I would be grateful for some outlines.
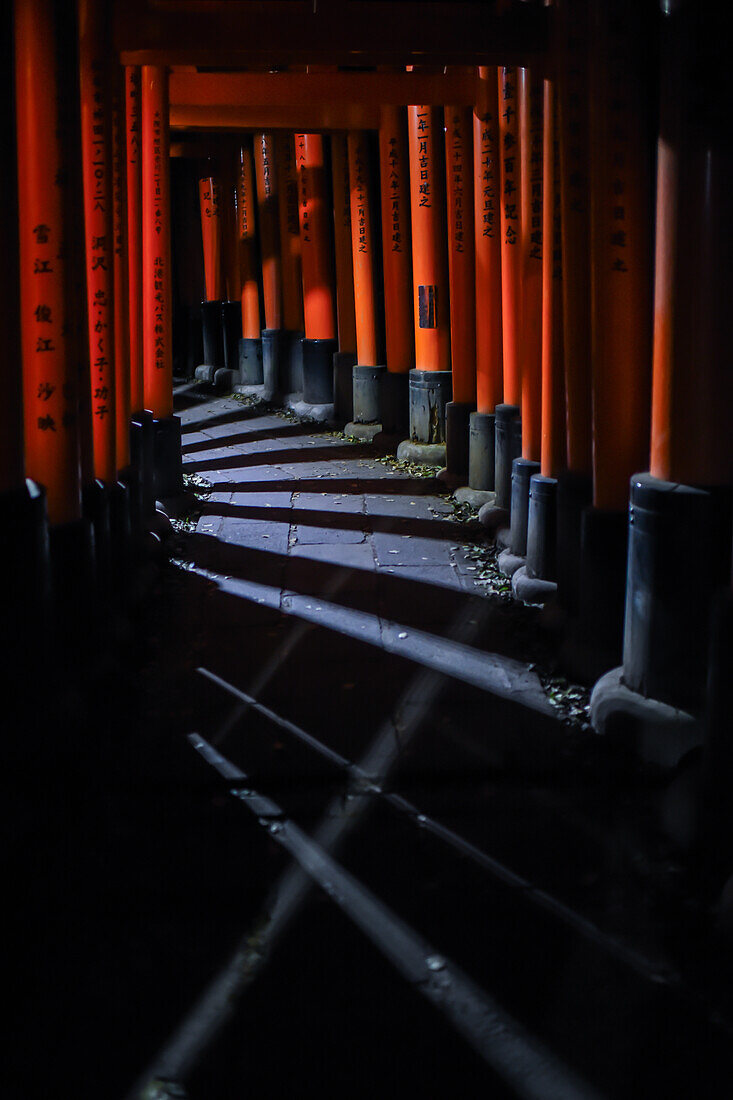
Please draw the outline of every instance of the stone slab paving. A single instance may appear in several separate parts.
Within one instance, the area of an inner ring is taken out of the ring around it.
[[[226,398],[212,398],[203,405],[182,412],[184,471],[194,472],[215,486],[197,523],[197,531],[233,548],[272,554],[275,568],[260,576],[255,562],[230,576],[227,567],[202,569],[223,591],[343,635],[525,705],[537,712],[552,713],[537,675],[518,661],[452,642],[445,637],[452,617],[467,597],[485,598],[465,546],[471,530],[452,518],[452,506],[429,479],[413,478],[384,462],[368,443],[352,444],[314,424],[303,423]],[[333,566],[343,566],[349,596],[325,598]],[[393,585],[381,587],[380,576]]]

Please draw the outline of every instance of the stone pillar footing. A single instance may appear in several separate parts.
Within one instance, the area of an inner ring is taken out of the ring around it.
[[[354,420],[354,394],[353,369],[356,364],[356,352],[346,350],[336,352],[333,359],[334,379],[334,396],[335,414],[337,422],[348,424]]]
[[[224,357],[223,366],[236,375],[239,371],[239,343],[242,336],[242,320],[241,301],[222,301],[222,330]]]
[[[465,484],[469,474],[470,419],[475,412],[475,404],[451,401],[446,404],[446,467],[449,474],[460,478],[459,484]]]
[[[111,520],[110,515],[110,487],[99,479],[95,479],[82,487],[82,512],[84,517],[91,525],[93,532],[93,544],[95,559],[94,573],[98,587],[104,590],[108,587],[112,572]]]
[[[381,434],[383,430],[381,422],[367,423],[351,422],[347,423],[344,427],[344,434],[351,437],[367,442],[372,442],[376,436]]]
[[[265,381],[263,363],[263,340],[259,338],[249,338],[241,337],[238,343],[238,373],[237,382],[242,385],[263,385]]]
[[[166,418],[153,418],[153,459],[155,498],[162,499],[178,495],[183,490],[183,479],[181,445],[181,423],[178,417],[171,415]]]
[[[556,595],[557,587],[555,582],[534,576],[529,570],[529,566],[525,564],[516,570],[512,576],[512,590],[515,598],[531,604],[544,604]]]
[[[592,480],[589,475],[572,471],[566,471],[558,478],[557,495],[557,568],[558,600],[565,612],[570,616],[578,614],[580,602],[581,520],[584,509],[590,505],[592,500]]]
[[[355,423],[370,424],[381,423],[381,390],[383,377],[388,372],[385,365],[367,366],[355,364],[352,369],[353,403],[353,419]]]
[[[409,423],[410,439],[412,443],[426,445],[441,445],[445,451],[446,432],[445,419],[445,407],[451,398],[452,382],[452,375],[450,371],[428,371],[413,369],[409,373]]]
[[[511,578],[517,571],[525,565],[525,557],[514,553],[511,547],[507,547],[501,551],[497,559],[497,565],[500,571],[506,576]]]
[[[513,460],[521,455],[521,424],[518,405],[501,404],[496,406],[494,415],[495,451],[495,475],[496,507],[509,511],[511,507],[511,481]]]
[[[469,417],[469,448],[468,487],[479,492],[495,492],[495,414],[472,411]]]
[[[283,404],[287,395],[290,391],[290,376],[291,334],[283,329],[264,329],[262,333],[261,341],[263,385],[266,399],[277,405]]]
[[[381,419],[384,431],[389,434],[398,434],[402,439],[409,431],[409,408],[410,404],[409,389],[409,372],[398,373],[388,369],[382,380],[381,403]]]
[[[399,462],[410,462],[422,465],[428,465],[443,466],[445,462],[445,444],[426,444],[403,439],[399,444],[396,457]]]
[[[287,371],[288,386],[285,392],[291,394],[302,393],[304,388],[304,373],[303,342],[305,335],[303,331],[292,331],[288,330],[289,348]]]
[[[557,537],[557,479],[536,474],[530,478],[526,557],[528,577],[533,577],[553,585],[553,591],[556,589]]]
[[[302,342],[303,362],[303,386],[302,397],[306,406],[330,406],[333,418],[334,397],[333,358],[338,349],[336,340],[330,339],[312,339],[304,338]]]
[[[148,517],[152,515],[155,509],[154,458],[153,443],[154,430],[153,425],[154,421],[153,414],[147,410],[132,414],[130,439],[131,451],[131,466],[138,471],[140,482],[141,505],[143,517]]]
[[[482,490],[473,488],[469,485],[460,487],[455,490],[454,495],[455,500],[459,503],[469,504],[473,508],[480,509],[485,506],[493,507],[495,500],[495,492],[488,490]]]
[[[510,531],[511,529],[510,547],[515,555],[523,558],[526,556],[529,507],[530,479],[540,472],[540,464],[535,461],[520,457],[513,460],[512,468],[512,486]]]

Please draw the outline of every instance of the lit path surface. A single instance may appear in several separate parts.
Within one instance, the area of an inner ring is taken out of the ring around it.
[[[594,884],[619,856],[606,802],[573,764],[573,739],[555,716],[498,599],[478,582],[469,544],[482,533],[456,520],[440,485],[378,462],[378,450],[229,398],[209,398],[193,390],[182,394],[184,469],[212,485],[194,528],[180,538],[176,554],[186,604],[179,634],[199,636],[178,683],[197,783],[221,782],[214,802],[241,846],[228,856],[225,896],[246,885],[246,900],[217,911],[214,891],[208,901],[205,939],[220,938],[218,958],[181,1012],[165,1014],[129,1097],[152,1096],[162,1080],[201,1098],[235,1095],[300,1095],[314,1079],[323,1096],[409,1094],[549,1098],[644,1095],[658,1086],[658,1061],[645,1053],[652,1032],[670,1052],[681,1027],[695,1032],[693,1046],[717,1047],[705,1009],[681,991],[680,974],[655,939],[653,921],[631,938],[615,926]],[[697,1073],[697,1058],[680,1052],[664,1089]],[[180,641],[171,626],[172,662]]]

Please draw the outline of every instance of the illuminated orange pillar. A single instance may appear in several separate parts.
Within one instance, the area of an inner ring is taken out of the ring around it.
[[[136,66],[125,66],[125,79],[127,177],[126,181],[127,201],[127,233],[129,284],[130,380],[131,410],[133,415],[140,415],[144,408],[142,311],[142,195],[140,69]]]
[[[256,201],[252,153],[248,146],[240,145],[238,204],[238,231],[241,290],[242,330],[244,339],[259,339],[261,330],[260,309],[256,258],[256,224],[255,209]]]
[[[442,111],[423,105],[410,105],[408,109],[408,144],[409,148],[415,339],[415,372],[410,374],[410,436],[414,443],[443,445],[445,440],[445,406],[451,397],[450,344],[450,313],[443,168],[444,132]]]
[[[220,301],[222,296],[222,264],[221,245],[222,239],[221,194],[218,180],[213,175],[204,177],[199,180],[199,196],[202,232],[205,290],[205,298],[207,302]]]
[[[168,77],[166,68],[157,66],[143,66],[141,76],[142,98],[142,204],[143,230],[143,338],[145,406],[153,412],[155,420],[154,451],[155,486],[159,497],[171,496],[181,489],[180,421],[173,415],[171,303]]]
[[[110,486],[116,479],[116,412],[114,309],[114,257],[112,191],[111,121],[108,79],[108,57],[106,52],[102,9],[91,0],[79,0],[81,126],[89,338],[92,397],[94,476]]]
[[[118,93],[113,102],[113,226],[114,260],[113,264],[116,404],[116,459],[118,472],[129,467],[131,458],[130,445],[131,398],[130,377],[129,277],[127,239],[126,150],[123,101]]]
[[[261,330],[256,223],[256,192],[252,151],[248,144],[240,144],[239,155],[237,197],[237,238],[239,257],[241,289],[241,324],[242,338],[239,345],[239,382],[248,385],[262,385],[264,378],[263,371]]]
[[[277,133],[275,144],[276,151],[283,296],[283,327],[290,332],[303,332],[303,297],[300,230],[298,212],[298,186],[293,133]]]
[[[518,93],[519,71],[512,67],[502,67],[498,75],[500,138],[500,213],[501,237],[502,309],[504,403],[519,406],[521,402],[520,317],[521,300],[520,285],[521,259],[520,230],[520,205],[521,163],[519,142]]]
[[[239,154],[233,146],[226,146],[222,152],[220,160],[220,178],[219,205],[221,232],[223,276],[222,289],[224,297],[221,308],[221,316],[225,375],[214,376],[215,384],[228,388],[239,382],[240,344],[242,337],[241,280],[238,232],[237,194],[239,173]]]
[[[452,379],[453,400],[446,405],[446,465],[450,473],[467,477],[469,458],[469,415],[476,407],[476,328],[473,145],[473,113],[471,108],[446,107],[444,111],[445,128],[446,182],[447,203]]]
[[[58,79],[53,30],[53,6],[50,0],[31,0],[15,7],[16,95],[20,272],[20,295],[26,473],[46,487],[49,522],[55,526],[71,524],[81,519],[81,496],[77,402],[77,367],[72,336],[66,324],[63,197],[59,179],[63,164],[58,105]]]
[[[278,191],[275,142],[273,134],[262,133],[254,135],[254,155],[259,215],[260,243],[265,319],[266,328],[272,330],[280,329],[282,325],[282,287],[280,253]]]
[[[567,452],[565,426],[565,392],[563,366],[562,255],[559,164],[557,145],[557,104],[555,81],[545,80],[543,92],[544,104],[543,161],[543,199],[542,222],[543,245],[542,346],[542,411],[541,474],[547,478],[556,478],[565,469]]]
[[[299,134],[295,136],[296,161],[299,184],[299,211],[301,236],[305,334],[303,345],[303,392],[306,403],[319,405],[333,403],[333,355],[337,349],[332,266],[332,247],[330,227],[330,211],[327,206],[328,191],[325,170],[323,139],[319,134]]]
[[[351,365],[356,361],[357,343],[357,329],[355,299],[355,274],[352,247],[352,208],[349,172],[350,165],[347,134],[334,133],[331,138],[332,183],[334,214],[334,253],[335,263],[337,320],[339,351],[344,354],[351,353]]]
[[[484,493],[493,491],[495,482],[495,409],[503,400],[503,352],[501,266],[501,232],[499,206],[500,167],[498,77],[496,67],[482,67],[478,68],[477,100],[473,115],[475,275],[476,315],[476,411],[469,416],[469,488]]]

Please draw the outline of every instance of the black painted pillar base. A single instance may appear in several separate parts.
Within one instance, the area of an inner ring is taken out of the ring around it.
[[[496,494],[495,507],[510,512],[512,500],[512,468],[514,460],[521,456],[521,421],[519,417],[520,411],[517,405],[501,404],[495,407],[495,488]]]
[[[470,418],[475,412],[475,404],[451,401],[446,404],[446,470],[449,475],[462,479],[460,484],[465,484],[469,475],[469,449],[470,439],[469,430]]]
[[[570,617],[578,615],[580,604],[581,521],[583,512],[592,502],[592,481],[591,476],[573,471],[566,471],[558,478],[557,497],[557,568],[558,602]]]
[[[225,367],[224,337],[222,321],[222,300],[205,301],[201,303],[202,335],[204,365],[214,370]]]
[[[388,371],[385,365],[367,366],[355,364],[352,370],[353,398],[353,419],[355,423],[366,424],[374,424],[380,422],[381,410],[381,390],[384,377]]]
[[[72,661],[76,664],[76,648],[87,644],[94,611],[98,580],[96,570],[97,560],[94,526],[88,518],[83,517],[78,520],[49,527],[49,548],[55,634],[62,644],[57,645],[57,658],[61,663],[59,679],[63,683],[65,670],[62,666]]]
[[[144,519],[142,482],[141,471],[132,464],[119,472],[119,480],[125,488],[128,499],[128,508],[130,536],[133,543],[139,542],[144,532]]]
[[[526,565],[528,576],[551,582],[556,581],[557,553],[557,479],[536,474],[531,477],[527,534]]]
[[[286,395],[290,392],[290,377],[291,333],[283,329],[265,329],[262,333],[261,345],[262,353],[262,371],[265,396],[267,400],[279,405],[284,403]]]
[[[412,443],[444,446],[446,440],[445,409],[452,396],[452,375],[450,371],[425,371],[414,368],[409,371],[409,423],[410,439]]]
[[[383,379],[381,397],[381,421],[384,433],[404,435],[409,431],[409,372],[393,372],[388,369]]]
[[[495,415],[473,411],[469,418],[469,449],[468,484],[471,489],[483,492],[493,491],[495,486]]]
[[[204,361],[203,344],[203,331],[201,310],[199,306],[184,306],[185,328],[185,338],[186,342],[181,357],[182,368],[186,378],[192,380],[195,376],[195,368]]]
[[[132,535],[131,502],[128,486],[121,478],[109,487],[110,499],[110,525],[113,583],[130,569],[132,554]]]
[[[354,393],[353,370],[356,364],[356,353],[352,351],[337,351],[333,357],[334,380],[334,395],[335,421],[346,424],[354,419]]]
[[[288,331],[290,347],[288,362],[288,382],[287,393],[299,394],[304,392],[304,356],[303,343],[305,336],[303,331]]]
[[[577,620],[571,626],[571,632],[576,638],[584,678],[594,680],[621,661],[622,652],[628,537],[628,513],[591,507],[584,510],[581,520],[581,537],[579,610]]]
[[[333,358],[338,349],[336,339],[302,339],[303,362],[303,401],[309,405],[332,405],[334,401]]]
[[[138,472],[140,480],[140,491],[142,515],[145,521],[154,515],[156,499],[154,469],[154,416],[149,410],[133,414],[131,421],[131,464]]]
[[[237,375],[239,369],[239,343],[242,337],[242,323],[241,302],[225,300],[221,303],[222,315],[222,333],[224,357],[224,367]]]
[[[262,385],[265,381],[263,362],[263,342],[261,338],[247,338],[241,337],[238,342],[238,366],[237,381],[239,385],[254,386]],[[266,399],[271,399],[265,391]]]
[[[537,462],[520,457],[513,460],[512,469],[512,489],[510,513],[510,547],[513,553],[520,557],[525,557],[527,550],[527,540],[530,493],[530,481],[532,477],[539,474],[541,465]]]
[[[102,591],[108,591],[112,576],[112,543],[109,486],[97,478],[82,488],[82,513],[91,525],[94,533],[95,575],[98,588]]]
[[[183,490],[183,479],[181,445],[181,423],[178,417],[172,415],[167,418],[153,418],[153,460],[155,499],[160,500],[178,495]]]
[[[48,620],[51,592],[51,571],[45,489],[29,478],[21,488],[6,491],[0,498],[3,520],[0,526],[0,575],[4,578],[3,613],[6,624],[6,640],[10,657],[15,660],[14,646],[19,639],[22,645],[42,632],[39,628]]]

